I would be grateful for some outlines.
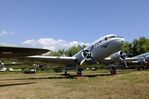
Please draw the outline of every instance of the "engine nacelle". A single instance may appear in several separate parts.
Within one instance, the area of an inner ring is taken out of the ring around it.
[[[143,58],[138,62],[143,65],[148,64],[149,64],[149,57],[145,57],[147,58]]]
[[[123,51],[119,51],[115,53],[110,56],[111,60],[113,61],[117,61],[121,62],[126,58],[127,54]]]
[[[147,64],[149,64],[149,57],[146,58]]]

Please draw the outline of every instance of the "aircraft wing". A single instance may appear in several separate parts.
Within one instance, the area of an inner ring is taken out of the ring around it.
[[[0,58],[14,58],[28,56],[39,55],[47,52],[50,50],[45,49],[35,48],[31,48],[19,47],[5,46],[0,46]]]
[[[112,63],[118,64],[124,62],[121,60],[122,61],[118,60],[114,60],[110,57],[105,58],[102,62],[102,63],[107,64],[114,64]],[[134,57],[130,58],[126,58],[126,62],[131,62],[129,63],[133,62],[137,63],[137,62],[142,59],[138,58],[134,58],[136,57],[132,58]]]
[[[25,57],[20,59],[19,60],[27,62],[30,62],[36,64],[53,65],[51,66],[62,66],[75,65],[76,57],[63,57],[59,56],[61,57],[57,56],[27,56],[29,57]]]
[[[134,61],[138,61],[142,59],[140,58],[126,58],[126,61],[129,62]]]

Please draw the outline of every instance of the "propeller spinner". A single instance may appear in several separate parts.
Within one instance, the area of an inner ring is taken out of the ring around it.
[[[123,51],[121,51],[120,54],[120,56],[123,60],[123,62],[126,68],[128,67],[127,64],[126,60],[127,56],[127,54]]]

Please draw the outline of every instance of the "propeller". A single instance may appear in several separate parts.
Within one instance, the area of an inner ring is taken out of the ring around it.
[[[127,58],[127,54],[123,51],[121,51],[120,56],[123,60],[123,62],[126,68],[128,67],[126,59]]]
[[[82,46],[78,45],[82,51],[82,54],[84,58],[80,63],[81,66],[87,59],[91,59],[97,63],[99,63],[97,61],[93,56],[91,51],[93,50],[94,46],[94,45],[90,47],[90,49],[85,50]]]
[[[128,68],[126,60],[126,59],[125,57],[123,61],[125,66],[127,68]]]

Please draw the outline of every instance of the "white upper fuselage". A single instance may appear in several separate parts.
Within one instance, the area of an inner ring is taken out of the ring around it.
[[[124,43],[124,38],[116,36],[117,35],[110,34],[112,35],[107,35],[97,40],[87,47],[83,49],[86,50],[90,50],[92,48],[91,52],[93,57],[99,62],[105,58],[118,51]],[[75,57],[80,61],[82,61],[84,58],[82,54],[83,51],[81,51],[74,55],[74,57]]]

